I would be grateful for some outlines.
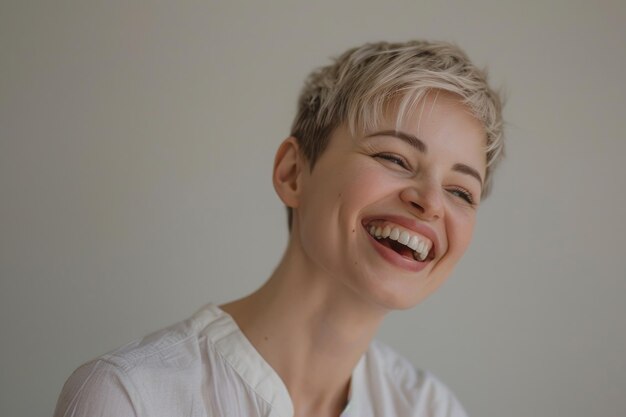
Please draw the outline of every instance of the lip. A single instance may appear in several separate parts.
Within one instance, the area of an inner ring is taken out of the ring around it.
[[[437,256],[440,252],[440,243],[436,232],[430,227],[412,218],[396,215],[375,215],[362,219],[362,226],[366,229],[367,224],[375,220],[388,221],[399,225],[405,228],[413,231],[426,237],[432,241],[434,250]]]
[[[393,250],[385,246],[380,243],[365,230],[365,233],[376,251],[388,262],[396,266],[411,272],[418,272],[424,269],[431,261],[429,260],[422,262],[408,259],[402,256]]]
[[[408,259],[400,255],[396,252],[378,242],[367,230],[366,225],[375,220],[388,221],[420,234],[426,237],[432,241],[435,254],[439,254],[439,241],[435,232],[433,229],[413,219],[396,215],[373,215],[362,220],[362,226],[366,234],[376,251],[386,260],[392,264],[406,270],[413,272],[419,272],[428,266],[432,259],[421,262]]]

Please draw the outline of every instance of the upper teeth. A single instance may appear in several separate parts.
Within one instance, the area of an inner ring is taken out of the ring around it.
[[[420,261],[423,261],[427,257],[433,243],[428,239],[422,236],[396,226],[388,225],[380,226],[371,225],[368,230],[371,235],[377,238],[388,238],[398,242],[412,249],[418,256]]]

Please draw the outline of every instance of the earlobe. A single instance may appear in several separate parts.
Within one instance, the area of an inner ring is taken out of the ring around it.
[[[304,163],[296,137],[289,137],[282,142],[277,151],[275,157],[273,171],[273,185],[279,197],[287,207],[296,208],[299,204],[299,197],[301,189],[301,174]]]

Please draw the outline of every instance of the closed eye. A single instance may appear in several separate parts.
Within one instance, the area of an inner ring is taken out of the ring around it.
[[[471,193],[468,191],[460,187],[453,187],[446,190],[452,195],[462,199],[466,202],[471,205],[475,205],[476,204],[474,199]]]
[[[410,169],[409,165],[404,158],[394,154],[384,153],[379,153],[373,156],[376,158],[380,158],[390,162],[399,166],[405,169]]]

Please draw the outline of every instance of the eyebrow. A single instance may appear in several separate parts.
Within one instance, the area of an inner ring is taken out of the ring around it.
[[[427,153],[427,147],[424,142],[415,136],[401,131],[393,130],[387,130],[383,131],[377,132],[368,135],[365,137],[386,136],[393,136],[407,143],[422,153]],[[452,168],[454,171],[468,175],[478,180],[481,186],[483,186],[483,181],[481,176],[477,170],[463,163],[456,163]]]
[[[401,131],[393,130],[382,131],[373,133],[366,136],[366,137],[383,136],[392,136],[400,139],[412,146],[422,153],[427,153],[427,148],[426,144],[415,136]]]
[[[478,172],[478,171],[471,167],[465,164],[460,163],[456,163],[452,168],[454,171],[472,176],[480,182],[481,187],[483,186],[483,182],[482,178]]]

